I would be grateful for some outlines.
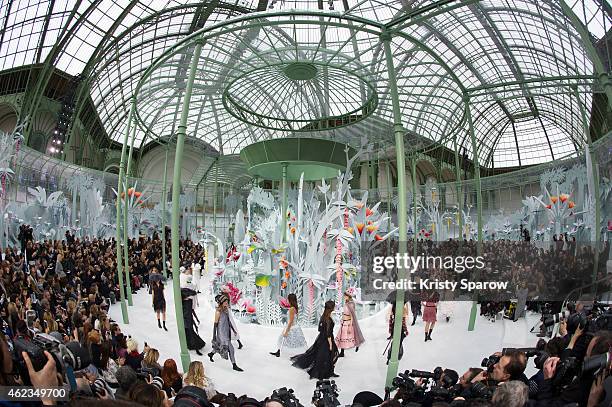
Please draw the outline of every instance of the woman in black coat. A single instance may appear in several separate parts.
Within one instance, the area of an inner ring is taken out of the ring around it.
[[[158,280],[150,284],[150,290],[153,295],[153,307],[156,314],[157,319],[159,328],[162,328],[162,324],[160,322],[160,313],[163,320],[163,329],[167,331],[166,324],[166,303],[164,293],[164,286],[162,282]]]
[[[334,371],[335,364],[338,358],[339,353],[333,336],[334,328],[334,324],[331,315],[335,307],[334,301],[326,301],[325,308],[320,320],[318,328],[319,333],[313,345],[304,353],[291,358],[294,366],[308,371],[310,378],[325,379],[338,376]]]

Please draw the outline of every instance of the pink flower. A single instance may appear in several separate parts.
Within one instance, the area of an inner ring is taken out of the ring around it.
[[[291,306],[287,298],[281,297],[279,300],[279,304],[282,308],[289,309]]]
[[[241,297],[242,297],[242,293],[240,289],[239,289],[230,282],[227,282],[222,288],[221,286],[221,291],[227,294],[229,298],[232,305],[236,305]]]

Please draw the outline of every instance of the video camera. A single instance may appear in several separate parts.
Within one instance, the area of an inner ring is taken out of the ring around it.
[[[430,404],[436,401],[452,401],[460,392],[460,388],[453,382],[443,382],[442,385],[437,385],[443,375],[444,371],[441,367],[436,367],[433,372],[423,371],[413,369],[413,370],[398,374],[392,381],[392,388],[386,388],[386,398],[388,398],[390,392],[397,389],[398,391],[394,398],[402,400],[402,405],[407,405],[412,402]],[[421,385],[417,385],[414,378],[426,379]],[[429,380],[433,380],[433,384],[428,390],[427,387]]]
[[[34,369],[37,371],[41,370],[47,362],[47,358],[44,353],[45,350],[52,355],[56,363],[57,372],[63,375],[70,369],[74,371],[83,369],[91,363],[91,359],[88,351],[75,341],[69,342],[66,344],[49,334],[39,333],[34,336],[31,340],[26,337],[16,337],[13,341],[13,359],[21,373],[21,377],[29,377],[22,354],[22,352],[27,352]]]
[[[568,304],[568,309],[557,314],[546,314],[541,318],[543,327],[550,327],[563,320],[567,320],[567,329],[569,334],[573,334],[579,326],[587,334],[592,334],[600,330],[612,330],[612,310],[608,304],[593,301],[589,303],[583,304],[583,308],[581,312],[575,312],[576,307],[575,304]]]
[[[335,407],[341,405],[337,398],[339,393],[336,383],[332,380],[325,379],[323,380],[318,380],[312,397],[312,404],[317,407]]]
[[[562,387],[568,385],[580,371],[580,361],[575,357],[566,357],[559,361],[556,366],[555,374],[552,378],[552,385],[556,387]],[[526,356],[528,358],[534,357],[534,365],[538,370],[542,370],[545,363],[550,356],[546,351],[535,348],[505,348],[501,351],[504,355],[510,351],[522,351]]]
[[[267,399],[270,401],[276,401],[281,404],[285,407],[304,407],[299,401],[295,395],[293,389],[287,389],[286,387],[282,387],[273,391],[272,395]]]

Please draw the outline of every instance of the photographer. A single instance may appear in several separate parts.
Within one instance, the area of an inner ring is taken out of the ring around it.
[[[595,388],[592,395],[592,388],[599,385],[592,371],[585,371],[581,370],[582,360],[566,353],[560,357],[549,357],[544,364],[544,381],[540,387],[537,397],[538,406],[554,407],[563,406],[569,403],[577,403],[581,406],[596,405],[602,393],[599,388]],[[584,360],[600,355],[606,354],[612,346],[612,331],[599,331],[594,334],[589,342]],[[609,366],[601,369],[602,374],[609,375]]]
[[[463,389],[460,395],[465,398],[491,398],[499,385],[508,381],[517,380],[527,384],[527,379],[524,373],[526,368],[527,358],[524,352],[516,349],[508,349],[503,353],[499,351],[483,361],[484,366],[486,361],[487,370],[480,371],[471,381],[470,384],[462,385]]]

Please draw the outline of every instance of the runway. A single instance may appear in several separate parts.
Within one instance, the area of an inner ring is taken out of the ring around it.
[[[528,330],[540,317],[528,313],[527,320],[513,322],[505,320],[493,323],[481,317],[477,317],[476,330],[472,332],[467,331],[471,302],[454,302],[450,308],[454,309],[454,316],[448,324],[438,312],[438,321],[432,334],[433,342],[424,342],[423,322],[419,319],[415,326],[408,326],[409,334],[404,343],[404,356],[400,363],[400,371],[415,369],[432,371],[436,366],[454,369],[461,375],[467,368],[479,366],[482,359],[504,347],[523,347],[534,346],[538,338]],[[214,313],[209,301],[200,293],[197,314],[201,322],[199,326],[200,335],[207,343],[202,357],[190,352],[191,360],[201,360],[204,364],[207,375],[213,380],[218,391],[225,393],[232,392],[238,396],[245,394],[261,400],[270,395],[274,389],[282,387],[293,388],[296,395],[305,407],[310,404],[316,380],[310,380],[306,372],[291,366],[286,353],[277,358],[268,353],[276,350],[277,339],[283,328],[237,323],[244,349],[236,350],[237,363],[245,372],[234,372],[230,362],[222,359],[217,355],[214,364],[210,362],[205,354],[211,350],[210,345]],[[335,379],[340,391],[339,399],[342,404],[350,404],[355,394],[364,390],[370,390],[382,396],[387,369],[383,352],[388,342],[387,314],[390,306],[376,314],[359,322],[366,340],[358,352],[350,350],[337,362],[336,371],[341,377]],[[138,340],[141,352],[145,341],[160,352],[160,365],[167,358],[174,358],[180,370],[180,350],[175,319],[172,282],[168,282],[165,288],[168,315],[167,322],[168,332],[158,328],[150,296],[144,288],[133,296],[134,305],[128,308],[130,321],[128,325],[123,324],[119,304],[112,305],[110,312],[111,318],[118,322],[123,332]],[[308,344],[312,344],[317,334],[316,328],[303,328]],[[528,373],[534,371],[533,362],[528,361]]]

